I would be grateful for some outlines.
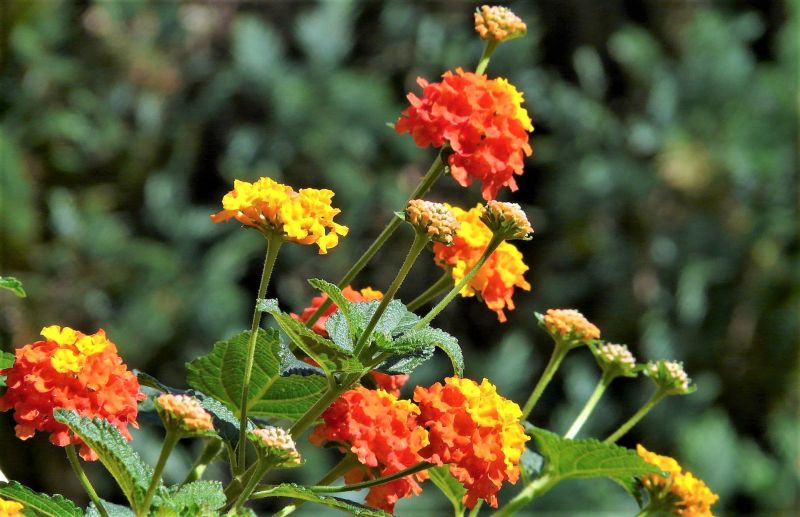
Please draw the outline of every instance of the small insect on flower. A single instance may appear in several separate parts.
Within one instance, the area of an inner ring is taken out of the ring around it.
[[[281,428],[269,426],[267,427],[253,430],[248,432],[248,436],[264,459],[273,465],[283,467],[297,466],[301,464],[301,460],[300,455],[296,448],[296,445],[289,432]]]
[[[692,473],[683,471],[677,461],[670,457],[658,455],[645,449],[642,445],[638,443],[637,452],[645,461],[668,473],[667,478],[656,474],[644,476],[641,480],[651,499],[650,506],[655,512],[669,512],[685,517],[712,517],[711,507],[720,497],[713,493],[703,481],[695,477]]]
[[[548,309],[543,317],[539,317],[540,323],[547,332],[557,341],[566,344],[571,347],[578,346],[600,338],[600,330],[593,324],[586,319],[579,311],[572,309]]]
[[[454,236],[461,225],[447,205],[418,199],[415,199],[408,202],[405,214],[406,221],[410,223],[418,232],[425,234],[434,242],[438,242],[447,245],[452,245]]]
[[[525,35],[527,31],[527,27],[525,23],[508,8],[501,6],[491,6],[483,5],[474,13],[475,25],[475,29],[482,39],[487,40],[493,40],[497,42],[502,42]]]
[[[291,187],[279,183],[265,176],[252,183],[238,180],[234,181],[234,189],[226,194],[222,199],[223,210],[209,216],[214,223],[235,219],[243,224],[257,229],[265,234],[276,233],[280,235],[286,240],[301,244],[317,244],[320,254],[326,254],[328,249],[338,245],[339,236],[347,236],[348,228],[332,220],[341,211],[330,204],[335,193],[326,189],[321,190],[308,188],[295,192]]]
[[[213,434],[214,429],[211,415],[205,410],[199,400],[193,397],[186,395],[162,394],[155,399],[156,409],[167,428],[177,430],[186,435],[204,435]]]
[[[437,383],[428,388],[417,387],[413,398],[420,406],[420,420],[429,433],[429,445],[420,452],[430,461],[440,465],[449,464],[451,473],[467,490],[462,501],[471,509],[482,498],[493,507],[497,507],[497,493],[505,480],[515,485],[519,475],[519,462],[528,438],[521,424],[522,412],[517,404],[499,395],[495,386],[485,379],[479,384],[469,379],[452,377],[445,379],[445,385]]]
[[[21,517],[24,515],[22,511],[24,507],[23,505],[15,501],[10,501],[0,498],[0,517]]]
[[[65,446],[71,443],[81,446],[80,455],[87,460],[97,460],[97,455],[63,424],[53,418],[53,409],[60,408],[75,410],[82,416],[105,419],[115,426],[126,439],[132,440],[128,427],[138,428],[137,420],[138,402],[146,397],[139,391],[139,381],[123,362],[114,343],[109,340],[102,329],[90,335],[68,328],[53,325],[41,330],[44,339],[17,349],[13,366],[0,372],[6,376],[7,391],[0,399],[0,411],[14,410],[16,436],[24,440],[33,436],[36,431],[50,433],[50,440],[54,445]]]
[[[398,133],[409,133],[419,147],[431,146],[439,148],[447,145],[452,152],[447,154],[447,162],[451,176],[460,184],[466,187],[476,180],[482,183],[482,194],[485,200],[495,199],[502,186],[517,190],[514,175],[522,175],[524,157],[533,154],[528,141],[528,133],[534,130],[531,120],[523,105],[523,94],[503,78],[490,79],[485,75],[466,72],[459,68],[455,73],[449,71],[444,74],[441,82],[431,83],[420,77],[416,80],[423,90],[422,99],[411,92],[407,95],[410,106],[404,110],[394,126]]]

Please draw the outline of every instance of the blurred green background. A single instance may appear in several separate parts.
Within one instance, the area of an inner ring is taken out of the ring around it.
[[[131,367],[146,370],[171,385],[185,387],[184,363],[248,324],[263,248],[257,233],[208,221],[235,178],[252,180],[265,174],[294,185],[332,188],[350,234],[325,258],[304,246],[284,247],[270,290],[288,309],[301,310],[313,294],[305,277],[338,278],[401,205],[434,155],[385,126],[396,118],[417,75],[434,80],[446,69],[474,67],[483,45],[472,31],[473,2],[327,1],[319,2],[3,0],[0,4],[0,274],[20,277],[30,295],[25,300],[0,292],[0,334],[5,351],[35,340],[41,326],[58,323],[90,331],[105,327]],[[800,330],[800,243],[798,239],[798,2],[612,0],[607,2],[543,0],[508,4],[528,23],[529,35],[499,47],[488,73],[507,77],[523,91],[535,126],[534,149],[517,193],[504,198],[522,204],[535,224],[536,238],[522,245],[533,291],[518,293],[506,325],[474,299],[458,299],[437,321],[464,345],[469,377],[489,376],[505,395],[523,402],[549,355],[551,343],[535,326],[531,313],[553,307],[577,307],[602,329],[605,339],[628,344],[640,359],[673,358],[683,360],[699,392],[662,403],[621,442],[675,456],[722,497],[714,510],[723,515],[793,515],[799,510],[798,349]],[[30,486],[86,501],[60,452],[40,436],[24,444],[14,439],[11,415],[0,415],[0,470]],[[535,424],[564,432],[598,379],[590,354],[585,349],[571,354],[531,418]],[[538,515],[633,515],[636,505],[611,482],[573,481],[558,487],[529,508]],[[652,390],[646,379],[616,381],[583,434],[603,437],[637,408]],[[386,289],[410,243],[410,231],[403,229],[354,284]],[[422,496],[398,503],[399,515],[448,515],[447,501],[431,485]],[[479,199],[478,188],[463,189],[445,177],[428,197],[472,207]],[[409,301],[440,274],[425,254],[399,295]],[[311,483],[333,463],[333,455],[304,446],[309,467],[291,473],[292,479]],[[188,443],[168,464],[167,479],[181,480],[199,444]],[[154,463],[160,431],[143,427],[134,446]],[[430,383],[448,374],[447,362],[439,359],[417,372],[411,383]],[[99,465],[89,469],[105,497],[118,500]],[[309,506],[297,514],[320,515],[323,510]]]

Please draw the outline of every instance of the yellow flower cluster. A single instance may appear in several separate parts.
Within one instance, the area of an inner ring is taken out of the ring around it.
[[[110,344],[104,332],[100,331],[92,335],[85,335],[70,328],[53,325],[41,329],[41,335],[46,339],[57,344],[58,348],[52,353],[51,364],[56,371],[60,373],[71,372],[75,373],[81,371],[88,357],[103,352]]]
[[[347,235],[348,228],[332,221],[341,210],[332,207],[331,203],[334,193],[326,189],[301,189],[296,193],[291,187],[279,183],[266,176],[252,183],[238,180],[234,181],[234,189],[226,194],[222,199],[223,210],[210,216],[214,223],[235,219],[243,224],[256,228],[265,233],[278,232],[287,240],[301,244],[317,244],[320,254],[326,254],[328,249],[337,245],[339,237]]]
[[[21,517],[22,515],[23,505],[17,502],[5,500],[0,498],[0,517]]]
[[[521,124],[524,129],[529,132],[533,132],[534,128],[530,117],[527,110],[523,107],[524,99],[524,94],[521,92],[505,78],[497,78],[496,83],[500,89],[505,90],[515,108],[515,112],[514,116]]]
[[[641,481],[652,496],[659,497],[669,492],[678,498],[672,511],[683,517],[712,517],[711,506],[720,498],[708,488],[703,481],[695,477],[689,472],[684,472],[678,462],[672,458],[656,454],[645,449],[642,445],[637,444],[637,453],[646,461],[656,466],[670,475],[666,478],[656,475],[645,476]]]

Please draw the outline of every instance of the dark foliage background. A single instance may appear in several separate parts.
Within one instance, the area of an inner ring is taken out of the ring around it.
[[[0,332],[5,350],[33,341],[44,324],[59,323],[90,331],[105,327],[132,367],[142,369],[175,386],[185,385],[184,362],[209,350],[213,342],[247,326],[261,260],[261,239],[233,224],[215,226],[207,219],[234,180],[269,175],[297,186],[331,187],[352,233],[325,258],[300,245],[283,248],[270,293],[298,311],[314,294],[304,278],[338,279],[403,201],[433,156],[385,126],[397,117],[418,75],[434,79],[447,69],[474,67],[483,45],[471,31],[473,2],[327,1],[320,2],[4,0],[0,5],[0,273],[21,278],[30,296],[22,301],[0,292]],[[503,326],[477,301],[458,299],[438,321],[466,347],[468,376],[492,378],[504,394],[523,401],[551,350],[548,340],[534,325],[531,311],[555,307],[576,307],[602,328],[606,339],[629,344],[639,358],[679,358],[700,387],[695,395],[665,401],[622,442],[676,456],[720,494],[720,514],[793,515],[798,503],[798,347],[800,303],[798,232],[798,1],[542,1],[510,3],[529,24],[529,35],[499,48],[489,74],[506,76],[523,90],[535,124],[534,149],[518,192],[505,198],[522,203],[536,225],[536,238],[522,245],[534,291],[516,296],[518,307]],[[13,437],[13,419],[0,414],[0,467],[11,479],[83,500],[60,451],[38,437],[24,445]],[[565,431],[598,377],[586,350],[572,354],[532,417],[536,424]],[[633,515],[636,506],[612,483],[583,481],[560,486],[530,507],[540,513]],[[646,379],[616,383],[585,431],[602,437],[641,404],[651,390]],[[355,283],[385,289],[406,252],[411,236],[402,230]],[[449,511],[432,486],[422,497],[399,503],[398,513],[438,515]],[[479,198],[478,189],[463,190],[444,178],[429,197],[472,206]],[[424,256],[399,294],[409,300],[439,273]],[[188,467],[197,444],[187,443],[168,465],[167,478],[178,481]],[[157,454],[158,430],[148,428],[138,432],[135,447],[152,462]],[[311,482],[333,463],[327,453],[306,447]],[[418,371],[412,381],[428,384],[448,372],[444,360]],[[102,494],[115,497],[100,467],[90,466]]]

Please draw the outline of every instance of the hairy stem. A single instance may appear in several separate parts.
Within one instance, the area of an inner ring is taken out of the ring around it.
[[[452,283],[451,275],[446,271],[437,281],[422,293],[409,303],[407,305],[408,310],[412,311],[412,312],[419,308],[429,301],[444,293]]]
[[[168,429],[164,441],[155,469],[142,506],[137,513],[137,515],[149,515],[150,505],[161,480],[161,477],[168,458],[180,438],[180,433],[174,430]]]
[[[272,466],[269,462],[260,462],[255,464],[255,468],[252,474],[246,482],[242,491],[239,495],[234,505],[234,510],[238,513],[249,498],[258,483]]]
[[[202,452],[192,466],[182,484],[186,484],[201,479],[207,467],[218,455],[222,448],[222,440],[212,438],[207,440],[206,444]]]
[[[334,493],[354,491],[386,483],[431,468],[434,464],[424,461],[396,473],[386,476],[362,482],[349,485],[333,486],[318,485],[309,487],[312,490],[318,493]]]
[[[414,326],[412,330],[417,330],[422,328],[429,324],[461,291],[472,279],[477,273],[486,261],[501,243],[504,240],[494,235],[493,236],[484,252],[475,264],[459,283],[453,287],[447,295],[433,308]]]
[[[527,419],[547,386],[557,370],[561,362],[570,349],[566,346],[556,342],[555,347],[547,364],[543,373],[525,404],[522,411],[522,420]]]
[[[549,490],[558,481],[547,474],[544,474],[524,487],[522,491],[517,494],[514,498],[497,511],[492,514],[492,517],[504,517],[513,515],[528,504],[535,498]]]
[[[108,517],[108,513],[92,485],[81,465],[73,444],[69,444],[66,448],[67,457],[72,468],[79,480],[81,484],[102,517]]]
[[[486,43],[478,64],[476,68],[475,73],[480,74],[484,73],[489,63],[490,58],[497,46],[498,42],[494,39],[490,38]]]
[[[660,390],[657,390],[638,411],[633,415],[614,432],[609,437],[604,440],[604,443],[614,443],[631,429],[635,425],[657,404],[667,395]]]
[[[338,396],[349,388],[350,382],[338,387],[329,387],[327,391],[323,393],[322,397],[297,420],[290,430],[292,436],[295,440],[307,429],[313,424],[316,420]]]
[[[399,218],[393,215],[391,220],[375,240],[337,284],[342,289],[351,283],[358,274],[369,262],[400,226],[403,221]],[[444,171],[445,166],[441,150],[414,191],[409,197],[408,201],[419,198],[427,192]],[[313,325],[331,304],[333,300],[327,299],[311,316],[306,324],[309,328]]]
[[[355,457],[348,454],[317,482],[316,486],[323,486],[331,483],[343,475],[352,468],[360,464]],[[299,501],[298,503],[287,505],[274,515],[274,517],[284,517],[292,513],[305,503],[305,501]]]
[[[259,299],[264,299],[278,254],[283,241],[281,235],[272,232],[267,238],[267,250],[262,272],[257,298],[252,320],[248,345],[248,353],[245,367],[240,408],[240,431],[238,445],[238,456],[237,467],[239,473],[245,470],[247,442],[246,438],[249,386],[251,379],[257,339],[262,313],[257,307]]]
[[[614,377],[605,373],[604,373],[598,382],[594,390],[577,417],[565,435],[565,438],[571,439],[575,437],[582,427],[594,409],[601,398],[604,392],[613,379]]]

